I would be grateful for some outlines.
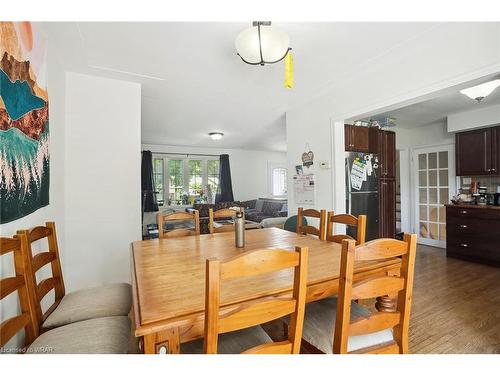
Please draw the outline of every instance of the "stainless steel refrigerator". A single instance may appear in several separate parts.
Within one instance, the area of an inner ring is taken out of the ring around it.
[[[379,162],[377,154],[353,152],[347,152],[345,160],[346,180],[346,208],[347,212],[355,216],[363,214],[367,216],[366,240],[371,240],[379,237],[379,207],[378,184],[378,175],[379,171],[378,166]],[[347,227],[347,234],[356,238],[356,228],[351,227]]]

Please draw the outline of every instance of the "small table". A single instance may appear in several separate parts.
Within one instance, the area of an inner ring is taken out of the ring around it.
[[[321,241],[314,236],[302,235],[275,228],[246,231],[246,244],[244,249],[236,248],[234,244],[234,234],[229,232],[133,242],[131,246],[131,260],[133,307],[133,315],[136,337],[144,337],[144,353],[166,352],[171,353],[180,353],[180,343],[187,342],[203,337],[205,301],[205,270],[207,258],[227,259],[246,251],[264,248],[280,248],[294,251],[296,246],[309,248],[307,287],[307,302],[319,300],[337,294],[339,282],[341,245],[333,242]],[[249,301],[274,295],[285,295],[291,293],[293,281],[293,270],[289,269],[283,271],[227,281],[221,293],[221,308],[236,308]],[[355,262],[354,279],[356,281],[379,275],[392,275],[399,274],[401,259],[392,259],[383,261]]]

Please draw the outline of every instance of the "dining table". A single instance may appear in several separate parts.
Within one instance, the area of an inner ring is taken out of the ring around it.
[[[146,354],[163,353],[181,353],[181,343],[203,338],[205,305],[205,272],[207,259],[225,260],[249,251],[266,248],[285,249],[293,252],[296,247],[308,247],[307,304],[337,294],[340,274],[341,243],[323,241],[312,235],[303,235],[277,228],[267,228],[245,231],[245,247],[236,248],[234,232],[230,232],[138,241],[131,244],[131,269],[133,308],[132,316],[135,336],[139,338],[141,350]],[[220,299],[221,313],[237,308],[245,303],[272,296],[291,294],[293,285],[293,268],[277,272],[228,280],[222,283]],[[367,261],[355,263],[354,282],[376,276],[399,274],[401,261],[398,258],[380,261]],[[390,311],[395,299],[388,296],[381,296],[377,304],[377,309]]]

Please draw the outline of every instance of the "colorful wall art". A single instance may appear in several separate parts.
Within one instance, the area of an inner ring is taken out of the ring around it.
[[[35,24],[28,22],[0,22],[0,219],[0,224],[13,221],[29,214],[40,208],[49,204],[49,121],[46,65],[47,57],[46,41],[42,30]]]

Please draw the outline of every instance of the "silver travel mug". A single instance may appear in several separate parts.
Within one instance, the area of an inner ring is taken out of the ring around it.
[[[236,217],[234,221],[235,229],[235,246],[238,248],[243,248],[245,245],[245,221],[242,213],[237,211],[236,216]]]

